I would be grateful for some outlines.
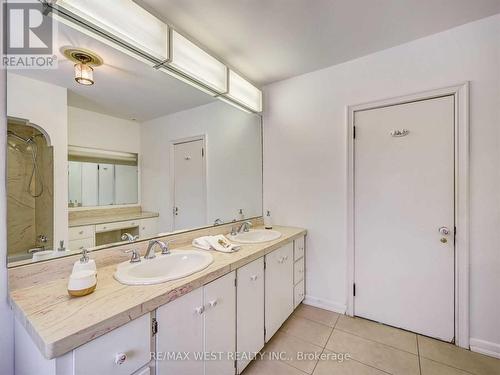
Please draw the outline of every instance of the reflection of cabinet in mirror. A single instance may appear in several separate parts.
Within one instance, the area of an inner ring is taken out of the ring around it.
[[[68,180],[69,192],[68,207],[83,207],[134,204],[138,204],[138,154],[94,149],[74,146],[69,146],[68,159]]]
[[[140,239],[144,239],[156,236],[158,233],[158,214],[154,212],[150,212],[142,211],[140,205],[135,207],[125,208],[93,209],[71,212],[69,218],[69,244],[68,246],[70,250],[78,250],[82,248],[91,248],[95,246],[100,246],[113,243],[122,242],[121,238],[122,234],[126,232],[134,235],[138,235]]]

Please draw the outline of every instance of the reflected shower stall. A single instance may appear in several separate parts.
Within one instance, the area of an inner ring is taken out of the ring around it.
[[[53,150],[44,134],[36,127],[26,122],[9,119],[7,134],[7,156],[7,234],[8,256],[11,261],[21,260],[31,258],[33,253],[39,251],[53,249]]]

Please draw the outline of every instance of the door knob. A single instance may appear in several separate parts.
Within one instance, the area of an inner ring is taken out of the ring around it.
[[[445,235],[445,236],[450,234],[450,232],[449,228],[448,228],[444,226],[443,226],[438,229],[438,230],[441,235]]]

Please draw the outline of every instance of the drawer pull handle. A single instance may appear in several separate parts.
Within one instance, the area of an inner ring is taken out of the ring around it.
[[[212,308],[217,306],[218,302],[216,298],[215,300],[209,301],[209,307],[213,307]]]
[[[204,306],[200,306],[195,308],[195,312],[200,315],[203,314],[205,309]]]
[[[255,281],[259,278],[258,277],[257,275],[253,275],[250,277],[251,281]]]
[[[126,361],[127,357],[126,353],[117,353],[115,356],[115,362],[117,365],[121,365],[122,364]]]

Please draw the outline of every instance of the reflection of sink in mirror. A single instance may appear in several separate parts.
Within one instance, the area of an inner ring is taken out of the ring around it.
[[[274,230],[258,229],[250,230],[246,232],[239,233],[235,235],[229,235],[228,238],[233,241],[241,243],[246,243],[250,244],[255,243],[261,243],[275,240],[281,237],[282,234],[279,232]]]
[[[213,257],[209,252],[196,250],[173,250],[168,254],[163,255],[159,254],[154,259],[147,259],[141,258],[141,261],[137,263],[125,262],[119,264],[113,277],[121,283],[128,285],[148,285],[157,284],[181,278],[203,270],[213,262]]]

